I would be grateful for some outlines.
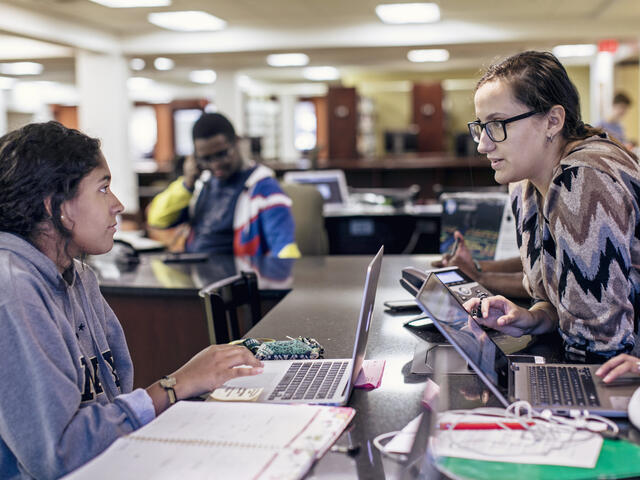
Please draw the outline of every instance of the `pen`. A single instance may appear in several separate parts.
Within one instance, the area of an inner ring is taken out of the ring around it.
[[[503,429],[516,430],[526,430],[525,426],[528,427],[535,425],[535,422],[527,422],[523,423],[517,422],[502,422],[498,423],[480,422],[461,422],[453,424],[444,422],[439,424],[439,430],[499,430]]]
[[[449,256],[453,257],[456,253],[459,245],[459,239],[456,237],[452,246],[449,252],[448,251]]]

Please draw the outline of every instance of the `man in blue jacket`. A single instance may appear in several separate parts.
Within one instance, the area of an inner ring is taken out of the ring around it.
[[[301,256],[294,239],[294,221],[290,211],[291,201],[280,188],[272,170],[262,165],[257,165],[242,158],[234,128],[227,118],[220,114],[205,113],[195,123],[193,129],[194,154],[185,160],[184,175],[169,185],[167,189],[155,197],[149,207],[147,220],[150,227],[159,228],[169,228],[188,221],[192,228],[185,242],[185,251],[241,255],[270,255],[285,258],[293,258]]]

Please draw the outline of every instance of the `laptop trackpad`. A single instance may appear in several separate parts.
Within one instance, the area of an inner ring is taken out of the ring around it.
[[[251,388],[268,388],[276,385],[278,378],[284,374],[292,362],[287,361],[264,361],[264,372],[258,375],[239,377],[227,381],[224,386]]]

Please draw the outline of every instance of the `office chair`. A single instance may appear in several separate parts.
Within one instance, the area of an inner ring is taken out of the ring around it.
[[[295,224],[295,240],[302,255],[325,255],[329,253],[328,236],[325,227],[323,210],[324,200],[321,194],[314,186],[310,185],[290,183],[281,183],[282,190],[292,199],[292,205],[291,209]]]
[[[199,291],[199,295],[203,300],[210,344],[222,344],[241,338],[242,334],[258,322],[261,317],[260,298],[256,273],[243,271],[236,275],[210,284]],[[241,331],[240,326],[241,321],[247,327]]]

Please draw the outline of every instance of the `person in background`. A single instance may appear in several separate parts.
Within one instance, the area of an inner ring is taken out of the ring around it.
[[[640,311],[640,244],[640,168],[634,155],[600,131],[581,122],[578,93],[561,63],[551,53],[528,51],[513,56],[489,68],[477,85],[474,100],[477,120],[469,123],[470,134],[478,144],[478,152],[487,156],[499,184],[509,184],[526,286],[535,301],[531,308],[522,308],[502,296],[470,300],[466,306],[471,309],[481,306],[479,322],[513,336],[544,333],[557,329],[562,337],[568,358],[600,363],[618,354],[630,352],[635,344],[635,327]]]
[[[165,229],[187,222],[191,225],[184,249],[189,252],[203,252],[215,254],[258,255],[269,255],[285,258],[298,258],[300,253],[294,239],[294,221],[290,210],[291,200],[284,194],[274,176],[274,172],[265,166],[253,164],[245,160],[241,154],[234,128],[226,117],[217,113],[204,113],[193,126],[194,155],[186,158],[183,167],[183,176],[170,184],[168,188],[153,199],[147,211],[147,224],[153,228]]]
[[[606,120],[598,123],[597,126],[605,130],[610,135],[630,150],[635,146],[630,142],[628,140],[621,122],[623,118],[627,113],[631,105],[631,100],[626,94],[619,92],[614,96],[611,111]]]
[[[440,261],[432,262],[433,267],[438,268],[456,266],[471,279],[487,288],[491,292],[513,298],[525,299],[531,297],[523,285],[523,276],[522,263],[520,257],[511,258],[500,260],[487,260],[477,261],[473,259],[471,252],[466,246],[463,234],[455,230],[454,237],[458,243],[454,253],[445,253]]]
[[[209,392],[231,378],[260,373],[262,365],[246,348],[227,345],[214,345],[203,350],[175,372],[145,389],[133,389],[133,367],[121,325],[101,294],[96,277],[90,268],[80,260],[85,256],[103,254],[112,249],[117,217],[124,207],[110,190],[111,175],[98,140],[54,122],[29,125],[0,137],[0,284],[0,382],[3,386],[0,402],[0,477],[4,479],[57,478],[75,469],[99,454],[118,438],[146,424],[176,401]]]

